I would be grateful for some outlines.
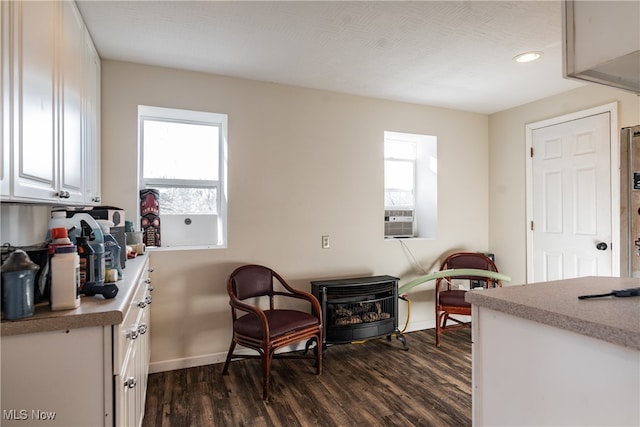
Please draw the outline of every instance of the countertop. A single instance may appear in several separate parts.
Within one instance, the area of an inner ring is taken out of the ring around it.
[[[490,289],[468,291],[464,299],[471,304],[567,330],[640,351],[640,297],[608,297],[579,300],[578,296],[582,295],[607,293],[612,290],[640,287],[640,280],[636,278],[594,277],[582,277],[584,278],[569,279]]]
[[[80,306],[76,309],[56,311],[51,311],[47,302],[36,305],[34,316],[16,320],[2,320],[1,324],[0,335],[4,336],[40,332],[81,328],[85,327],[115,325],[121,323],[133,297],[137,282],[141,275],[148,253],[132,259],[128,259],[123,270],[123,279],[116,281],[119,291],[115,298],[105,299],[101,295],[91,296],[82,296]]]

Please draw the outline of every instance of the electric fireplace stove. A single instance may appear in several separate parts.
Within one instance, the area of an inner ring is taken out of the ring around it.
[[[403,349],[408,350],[405,337],[399,332],[397,315],[398,309],[398,278],[385,275],[380,276],[365,277],[311,282],[312,293],[319,301],[322,309],[323,329],[323,351],[328,344],[339,344],[385,336],[390,340],[392,335],[402,342]]]

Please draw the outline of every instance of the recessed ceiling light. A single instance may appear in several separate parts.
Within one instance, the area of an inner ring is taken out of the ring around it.
[[[514,57],[513,59],[514,61],[522,63],[534,61],[540,58],[543,54],[542,52],[538,51],[530,51],[532,52],[528,52],[520,54]]]

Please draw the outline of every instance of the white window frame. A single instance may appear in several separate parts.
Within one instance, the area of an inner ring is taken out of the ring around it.
[[[215,240],[205,244],[200,243],[193,245],[186,243],[179,243],[166,245],[162,240],[162,205],[160,212],[161,224],[160,228],[161,248],[178,249],[188,249],[196,247],[217,248],[226,248],[228,243],[227,222],[227,148],[228,116],[224,114],[141,105],[138,105],[139,142],[139,189],[162,187],[196,187],[216,189],[216,214],[214,214],[216,226]],[[214,126],[219,128],[218,165],[219,175],[217,180],[158,179],[154,178],[144,179],[144,145],[143,124],[144,120],[151,120],[180,123]]]

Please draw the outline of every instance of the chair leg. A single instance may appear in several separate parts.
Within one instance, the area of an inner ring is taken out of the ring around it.
[[[233,355],[233,352],[235,348],[236,344],[235,340],[232,339],[228,353],[226,359],[222,372],[222,375],[227,375],[228,371],[228,368]]]
[[[440,348],[442,330],[446,325],[447,317],[448,319],[448,314],[445,312],[438,312],[436,318],[436,346]]]
[[[271,363],[273,356],[273,350],[263,352],[262,356],[263,374],[263,400],[267,400],[268,396],[268,392],[270,375],[270,369]]]

